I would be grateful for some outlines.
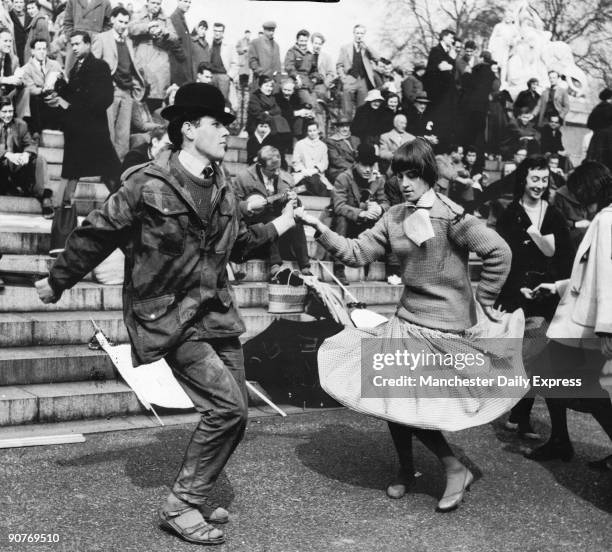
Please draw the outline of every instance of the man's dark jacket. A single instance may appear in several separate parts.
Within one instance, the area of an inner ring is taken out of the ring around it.
[[[149,363],[161,358],[180,342],[182,332],[193,325],[199,338],[206,339],[241,335],[246,329],[236,308],[227,283],[226,268],[228,261],[243,262],[250,251],[279,236],[272,224],[247,226],[241,219],[238,202],[222,168],[215,166],[215,180],[209,225],[205,228],[189,192],[170,172],[169,163],[172,153],[169,149],[159,154],[154,161],[133,168],[124,173],[120,189],[109,197],[102,209],[93,211],[68,239],[65,250],[58,258],[50,272],[49,282],[56,294],[73,286],[119,246],[126,256],[123,296],[124,319],[132,344],[134,365]]]
[[[193,72],[193,49],[192,38],[187,26],[185,17],[185,13],[177,8],[170,17],[170,19],[178,35],[178,43],[171,49],[170,56],[171,82],[179,86],[195,81],[195,75]]]

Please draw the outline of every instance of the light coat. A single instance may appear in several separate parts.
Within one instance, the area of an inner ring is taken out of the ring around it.
[[[336,68],[339,73],[343,70],[345,74],[349,72],[352,67],[354,51],[354,42],[341,47]],[[375,85],[374,68],[371,62],[378,59],[379,55],[368,46],[362,45],[362,57],[365,70],[372,89]]]
[[[398,148],[405,143],[413,141],[416,137],[407,132],[399,133],[395,128],[390,131],[381,135],[380,140],[379,158],[390,161],[392,159],[393,155]]]
[[[557,85],[555,91],[553,102],[555,108],[559,114],[560,118],[564,120],[569,112],[570,106],[568,90]],[[546,108],[550,94],[550,87],[542,92],[535,111],[537,114],[539,111],[538,120],[538,126],[542,127],[545,122],[544,120]]]
[[[110,30],[96,36],[92,42],[92,52],[94,56],[106,62],[110,66],[111,75],[115,74],[118,64],[118,54],[114,30]],[[144,80],[141,74],[142,69],[136,65],[134,48],[132,40],[129,36],[125,36],[125,41],[133,64],[136,71],[135,77],[141,86],[145,86]]]
[[[73,30],[78,30],[99,33],[110,29],[110,14],[113,9],[109,0],[90,0],[68,0],[66,5],[63,30],[65,35],[69,37]]]

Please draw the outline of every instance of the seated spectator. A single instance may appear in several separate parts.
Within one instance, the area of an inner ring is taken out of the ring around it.
[[[330,181],[334,182],[337,176],[342,172],[352,167],[356,161],[357,149],[360,142],[359,138],[351,135],[350,124],[351,126],[351,120],[341,117],[333,123],[337,131],[329,137],[326,142],[328,149],[328,158],[329,162],[326,174]]]
[[[10,98],[2,97],[0,101],[0,121],[2,125],[0,132],[0,195],[18,195],[38,198],[41,202],[44,218],[53,218],[52,191],[44,188],[48,179],[46,161],[42,156],[38,156],[38,145],[32,138],[24,121],[14,117],[14,109]]]
[[[524,148],[518,148],[513,157],[513,162],[504,164],[502,171],[502,178],[484,187],[482,192],[476,199],[476,208],[488,221],[488,226],[495,226],[498,218],[512,201],[514,197],[514,191],[516,187],[516,170],[521,163],[527,158],[527,150]]]
[[[207,84],[213,84],[213,74],[209,62],[203,61],[198,65],[196,75],[196,82]]]
[[[298,141],[295,145],[293,153],[293,167],[296,175],[294,175],[296,182],[304,181],[310,191],[319,196],[329,196],[332,186],[325,176],[325,172],[328,167],[328,152],[326,144],[320,138],[320,133],[318,123],[312,119],[306,126],[306,138]]]
[[[518,118],[521,113],[528,113],[534,118],[537,110],[539,110],[539,105],[540,95],[537,91],[539,84],[538,78],[530,78],[527,82],[527,89],[520,92],[517,97],[514,103],[513,110],[515,118]]]
[[[413,111],[416,98],[424,92],[423,80],[426,70],[426,65],[422,63],[416,63],[413,70],[401,83],[402,105],[405,113],[409,113]]]
[[[374,89],[369,91],[365,99],[365,103],[356,109],[355,116],[351,125],[351,133],[359,138],[362,144],[369,144],[373,145],[378,144],[381,134],[385,132],[384,123],[385,125],[383,104],[384,100],[379,90]]]
[[[31,56],[22,69],[23,84],[29,92],[31,117],[30,122],[30,129],[35,134],[40,134],[43,129],[61,129],[61,115],[58,109],[50,106],[44,101],[53,91],[52,75],[61,75],[62,69],[58,62],[48,58],[48,42],[43,39],[34,39],[31,44]]]
[[[451,197],[455,201],[461,201],[462,196],[472,189],[473,182],[463,163],[464,153],[464,147],[457,145],[451,145],[446,152],[435,155],[439,174],[435,187],[436,192]]]
[[[154,159],[160,151],[170,145],[170,141],[166,129],[157,125],[147,133],[149,140],[131,149],[126,155],[122,164],[121,171],[123,172],[132,167],[141,164],[146,163]]]
[[[262,115],[268,115],[270,118],[271,131],[274,136],[278,135],[279,144],[282,144],[281,153],[284,157],[290,150],[289,145],[291,142],[287,139],[287,135],[291,136],[291,130],[288,122],[282,115],[281,109],[277,103],[273,93],[275,81],[272,77],[265,75],[261,75],[258,80],[259,88],[254,93],[250,94],[247,110],[247,116],[246,131],[250,134],[252,134]]]
[[[548,189],[549,193],[549,201],[554,201],[554,198],[558,190],[566,184],[566,175],[560,166],[561,160],[560,156],[556,154],[552,154],[548,156],[548,167],[550,172]]]
[[[15,107],[16,118],[23,119],[30,117],[29,96],[29,91],[24,86],[23,80],[22,76],[23,72],[20,68],[19,58],[14,54],[13,37],[11,31],[6,28],[0,28],[0,66],[2,69],[0,79],[0,95],[11,98]]]
[[[133,101],[134,99],[131,117],[130,132],[130,149],[133,149],[143,144],[148,144],[150,141],[150,132],[157,129],[164,129],[166,126],[164,119],[156,118],[150,111],[146,99],[149,88],[146,84],[144,88],[137,88],[132,91]]]
[[[555,207],[560,211],[569,229],[571,238],[575,248],[579,245],[597,212],[597,199],[607,181],[607,172],[601,164],[595,161],[586,160],[571,173],[565,185],[558,189],[552,202]]]
[[[281,110],[281,113],[288,123],[292,131],[293,137],[300,139],[304,137],[306,132],[305,125],[307,121],[316,117],[312,108],[305,107],[301,100],[299,95],[295,90],[295,80],[288,78],[281,81],[280,91],[275,96],[276,101]],[[292,142],[286,146],[292,147]]]
[[[571,164],[563,143],[563,135],[561,129],[561,121],[559,115],[551,115],[541,130],[541,153],[545,155],[556,154],[560,157],[561,167],[567,173],[571,168]]]
[[[210,64],[211,55],[210,46],[206,39],[206,35],[208,28],[208,24],[205,20],[201,20],[193,30],[191,37],[192,43],[191,45],[192,49],[193,74],[197,76],[202,63]]]
[[[386,174],[390,167],[390,163],[394,153],[404,143],[414,140],[416,137],[406,131],[407,121],[406,116],[402,113],[395,115],[393,122],[393,129],[381,135],[378,155],[380,159],[379,168],[382,174]]]
[[[40,5],[38,0],[26,0],[25,5],[27,14],[30,19],[30,22],[27,28],[28,32],[27,40],[25,46],[25,54],[24,64],[28,61],[29,48],[34,40],[45,40],[49,44],[51,40],[49,25],[49,19],[40,11]]]
[[[334,230],[339,234],[348,238],[355,238],[365,230],[373,226],[376,222],[389,208],[389,202],[384,191],[385,179],[375,171],[377,159],[374,147],[370,144],[359,144],[356,162],[353,167],[343,172],[336,178],[332,192],[333,224]],[[348,285],[345,272],[345,266],[335,259],[334,264],[334,274],[343,285]]]
[[[241,212],[248,224],[267,223],[279,216],[284,204],[282,200],[270,203],[266,200],[271,196],[282,193],[287,193],[286,201],[298,198],[293,190],[294,184],[292,177],[289,173],[281,169],[281,156],[278,149],[270,146],[263,146],[257,154],[256,163],[239,173],[235,179],[234,188],[236,196],[239,202]],[[283,260],[296,260],[303,275],[312,275],[308,254],[306,237],[303,225],[299,223],[277,240],[263,247],[259,253],[270,262],[270,278],[271,280],[282,267]],[[256,251],[252,256],[258,256]]]
[[[417,137],[422,137],[428,141],[432,146],[436,146],[440,142],[435,132],[433,120],[428,108],[430,102],[426,92],[421,92],[416,98],[414,104],[414,109],[411,113],[407,114],[407,131],[411,134]]]
[[[276,147],[277,141],[277,137],[273,136],[271,130],[271,120],[270,115],[262,114],[253,133],[249,137],[247,141],[247,164],[251,164],[255,163],[258,152],[265,146],[271,146]]]
[[[381,116],[383,120],[381,126],[384,132],[390,132],[394,127],[393,122],[396,115],[405,113],[400,103],[400,98],[398,94],[394,93],[389,93],[386,98],[385,104],[381,110]]]
[[[510,121],[506,127],[500,148],[504,159],[508,159],[516,151],[522,147],[527,149],[528,155],[537,154],[540,150],[540,134],[535,127],[532,116],[529,112],[527,107],[522,107],[517,120]]]

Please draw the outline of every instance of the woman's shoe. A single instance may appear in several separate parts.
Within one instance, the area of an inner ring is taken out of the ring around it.
[[[469,490],[471,485],[474,481],[474,477],[472,473],[468,468],[465,468],[463,482],[461,489],[457,491],[449,492],[445,491],[444,495],[439,502],[436,511],[441,513],[448,512],[455,510],[463,500],[464,498],[465,491]],[[447,482],[447,491],[449,486]]]
[[[403,497],[406,493],[408,489],[413,483],[413,477],[406,474],[405,470],[400,470],[395,478],[388,484],[386,489],[386,493],[389,498],[395,499],[399,499]]]
[[[560,459],[568,463],[573,458],[574,452],[572,445],[569,441],[565,441],[549,440],[543,445],[523,455],[527,458],[539,462]]]

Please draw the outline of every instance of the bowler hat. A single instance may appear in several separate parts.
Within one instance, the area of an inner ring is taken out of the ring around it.
[[[363,143],[358,145],[357,152],[357,156],[356,161],[364,165],[371,166],[377,163],[377,158],[374,146],[366,143]]]
[[[414,101],[418,103],[430,103],[430,101],[426,92],[424,91],[422,92],[420,92],[416,97]]]
[[[170,121],[175,118],[186,114],[203,116],[208,115],[213,117],[224,125],[228,125],[234,121],[235,117],[225,103],[225,100],[220,90],[211,84],[199,83],[189,83],[179,88],[175,97],[174,104],[162,109],[161,116]]]
[[[272,29],[272,30],[276,29],[277,25],[276,22],[272,21],[267,21],[262,24],[263,29]]]

